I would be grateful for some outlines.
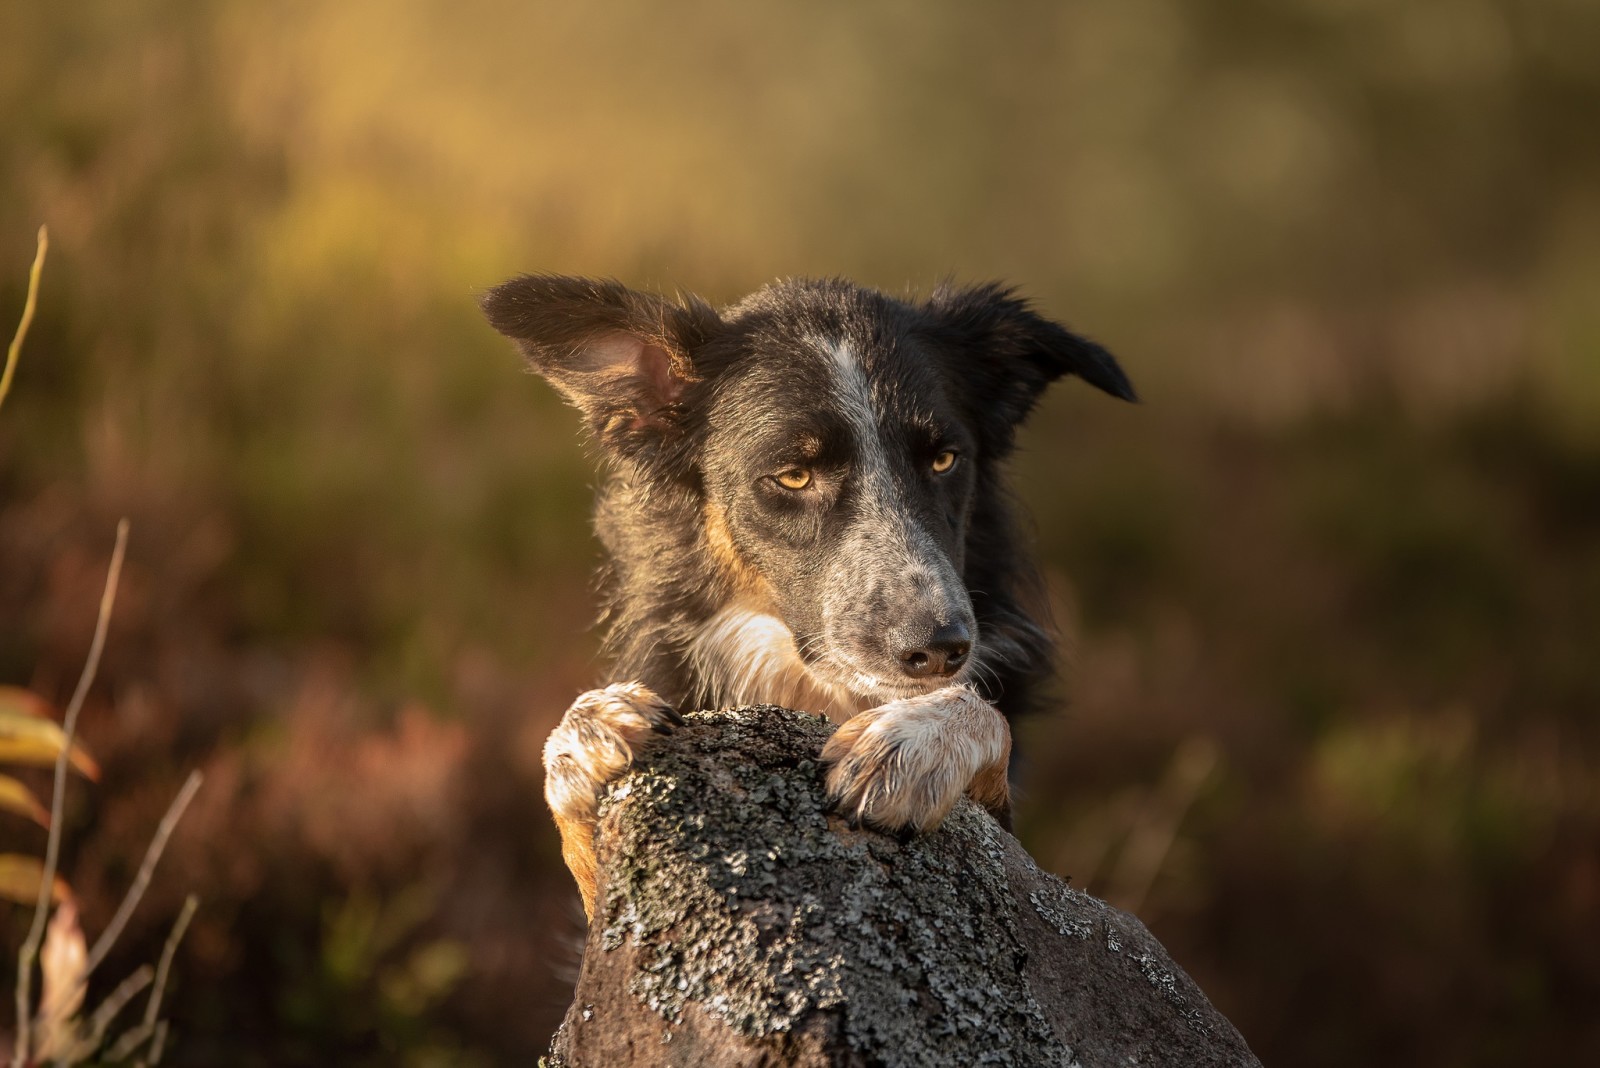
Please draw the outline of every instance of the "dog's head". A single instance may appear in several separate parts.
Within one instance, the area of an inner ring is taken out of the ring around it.
[[[1124,400],[1135,396],[1126,377],[1105,349],[1040,316],[1002,287],[943,288],[916,304],[837,280],[775,283],[720,314],[699,300],[669,301],[610,282],[528,275],[496,287],[483,301],[491,325],[516,341],[533,366],[583,413],[603,450],[637,477],[686,487],[701,501],[705,547],[756,611],[782,621],[808,671],[826,686],[883,700],[949,684],[970,672],[983,647],[968,577],[975,510],[998,497],[999,462],[1011,451],[1015,431],[1050,382],[1070,373]]]

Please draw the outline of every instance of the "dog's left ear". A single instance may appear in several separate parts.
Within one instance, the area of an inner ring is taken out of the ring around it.
[[[1127,401],[1137,401],[1135,390],[1113,356],[1101,346],[1041,316],[1011,290],[995,283],[971,287],[941,287],[929,297],[925,308],[934,318],[936,333],[954,342],[964,357],[963,372],[973,384],[977,401],[999,412],[1014,426],[1025,418],[1046,386],[1063,375],[1076,375],[1102,391]]]
[[[551,275],[524,275],[489,290],[480,305],[493,328],[515,341],[533,369],[546,378],[586,419],[599,441],[615,451],[628,454],[661,442],[682,422],[684,396],[698,379],[692,353],[722,325],[712,308],[693,297],[681,304],[630,289],[615,281]]]

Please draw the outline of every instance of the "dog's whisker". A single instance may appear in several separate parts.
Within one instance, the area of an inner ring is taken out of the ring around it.
[[[986,662],[990,662],[1005,666],[1012,666],[1014,662],[1015,647],[1003,642],[989,641],[981,644],[975,658]]]

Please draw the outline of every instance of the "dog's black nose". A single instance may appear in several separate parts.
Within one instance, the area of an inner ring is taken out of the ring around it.
[[[966,661],[971,647],[970,635],[966,627],[959,623],[950,623],[938,627],[928,640],[918,647],[904,650],[898,654],[903,672],[914,678],[923,678],[931,675],[946,676],[954,675]]]

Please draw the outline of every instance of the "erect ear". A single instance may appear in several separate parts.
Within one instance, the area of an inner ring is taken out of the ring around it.
[[[529,363],[586,416],[592,430],[606,446],[621,450],[651,443],[671,431],[682,419],[684,394],[697,378],[691,353],[721,325],[715,311],[694,297],[680,305],[655,295],[636,292],[614,281],[550,275],[524,275],[499,285],[485,295],[480,305],[493,328],[515,341]]]
[[[1075,375],[1101,390],[1123,400],[1137,401],[1132,385],[1112,355],[1101,346],[1035,313],[1026,301],[1016,296],[1013,290],[993,283],[965,288],[942,286],[931,295],[925,307],[934,316],[935,332],[965,351],[964,373],[972,374],[975,399],[1001,414],[1013,426],[1024,419],[1048,384],[1065,375]]]

